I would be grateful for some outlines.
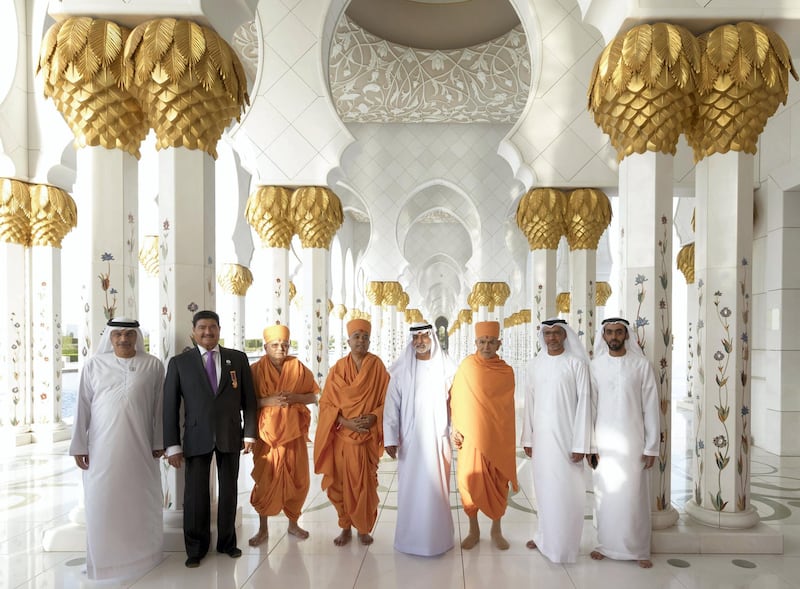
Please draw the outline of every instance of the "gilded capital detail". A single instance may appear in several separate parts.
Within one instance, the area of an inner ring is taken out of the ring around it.
[[[139,158],[139,145],[146,135],[149,127],[139,102],[123,85],[124,73],[124,45],[131,31],[110,21],[88,17],[70,17],[51,26],[43,39],[37,71],[43,73],[45,97],[51,98],[73,132],[75,147],[100,146],[109,149],[121,149]]]
[[[517,208],[516,223],[527,239],[531,250],[550,249],[557,249],[560,240],[566,229],[565,220],[567,209],[567,197],[565,193],[557,189],[551,188],[535,188],[530,190],[521,198]]]
[[[179,147],[204,151],[216,159],[216,145],[224,130],[232,120],[239,120],[244,106],[249,103],[245,72],[237,55],[231,48],[214,30],[191,21],[163,18],[145,22],[134,28],[124,44],[124,84],[138,99],[157,137],[156,149]]]
[[[289,249],[294,232],[291,205],[292,190],[281,186],[260,186],[247,200],[245,212],[246,219],[260,237],[262,244],[266,247]]]
[[[145,235],[143,239],[143,243],[138,253],[138,259],[147,274],[152,277],[157,276],[159,271],[159,239],[158,235]]]
[[[30,186],[31,208],[31,245],[37,246],[49,246],[60,249],[62,240],[71,230],[77,226],[77,210],[76,203],[69,194],[62,190],[53,186],[37,184]]]
[[[612,211],[610,202],[606,194],[597,189],[585,188],[575,190],[569,194],[567,210],[567,230],[566,234],[570,250],[596,250],[603,232],[610,223]]]
[[[676,262],[677,267],[683,274],[687,284],[694,284],[695,280],[695,243],[693,242],[682,247],[677,255]]]
[[[596,61],[591,77],[588,94],[588,108],[593,114],[595,122],[609,137],[611,145],[616,149],[618,162],[630,154],[652,151],[675,154],[679,136],[687,130],[691,122],[695,102],[694,77],[699,70],[698,42],[691,32],[682,27],[668,23],[656,23],[639,25],[620,35],[607,45]]]
[[[402,286],[399,282],[393,281],[384,282],[383,287],[383,291],[382,304],[385,306],[397,306],[400,301],[403,290]]]
[[[612,288],[608,282],[601,281],[596,283],[595,298],[595,304],[598,306],[605,306],[608,300],[612,293]]]
[[[741,22],[722,26],[700,36],[698,40],[702,55],[697,89],[698,95],[697,120],[687,138],[697,161],[715,153],[725,153],[731,150],[755,154],[758,139],[767,121],[781,104],[787,104],[789,74],[798,79],[788,48],[780,36],[765,26],[750,22]]]
[[[570,313],[571,295],[569,292],[562,292],[557,294],[556,299],[556,308],[559,313]]]
[[[30,245],[31,196],[29,190],[29,185],[22,181],[6,178],[0,178],[0,242],[19,244],[25,246]]]
[[[320,186],[306,186],[295,189],[292,194],[290,203],[294,226],[304,248],[313,248],[328,249],[334,235],[344,221],[343,211],[340,200],[333,191],[326,187]]]
[[[491,285],[492,301],[495,306],[504,306],[511,293],[509,285],[504,282],[492,282]]]
[[[229,263],[224,265],[217,279],[218,284],[222,287],[225,292],[238,296],[245,296],[249,288],[253,282],[253,276],[250,269],[242,265]]]
[[[367,286],[366,292],[367,298],[371,304],[377,306],[382,305],[383,299],[383,290],[384,282],[380,281],[370,281]]]

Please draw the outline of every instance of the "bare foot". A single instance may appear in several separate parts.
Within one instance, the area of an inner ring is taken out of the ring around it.
[[[264,542],[268,539],[268,529],[259,529],[258,533],[249,539],[249,545],[254,547],[258,546]]]
[[[299,526],[296,521],[290,521],[287,532],[292,535],[301,539],[307,539],[309,536],[309,532]]]
[[[491,537],[497,548],[501,550],[505,550],[509,549],[510,544],[503,536],[500,532],[492,532]]]
[[[464,539],[461,544],[462,549],[468,550],[473,548],[478,542],[480,537],[478,532],[470,532]]]
[[[653,564],[652,561],[648,560],[649,559],[645,559],[643,560],[639,560],[638,563],[639,567],[647,569],[648,568],[652,568]]]
[[[369,534],[363,534],[359,533],[358,536],[359,540],[362,545],[368,545],[372,544],[374,540],[372,536]]]
[[[534,540],[530,540],[526,542],[526,546],[528,549],[535,550],[538,548]]]
[[[605,559],[605,556],[601,553],[597,551],[591,551],[590,555],[591,559],[596,560],[601,560]]]
[[[342,529],[341,534],[334,539],[334,544],[337,546],[343,546],[347,544],[351,541],[352,534],[350,529]]]

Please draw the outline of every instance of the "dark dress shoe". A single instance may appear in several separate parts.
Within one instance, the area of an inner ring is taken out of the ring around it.
[[[242,550],[237,547],[235,547],[230,549],[225,552],[229,557],[234,558],[238,558],[242,556]]]
[[[185,562],[185,566],[188,568],[197,568],[199,567],[201,562],[201,558],[197,557],[188,557]]]

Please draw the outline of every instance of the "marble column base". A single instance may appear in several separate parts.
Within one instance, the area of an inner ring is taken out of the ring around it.
[[[653,554],[783,554],[783,534],[767,524],[759,523],[749,529],[720,529],[698,523],[688,515],[683,514],[676,525],[666,529],[653,530],[651,548]]]
[[[675,525],[678,521],[680,515],[676,509],[671,504],[666,510],[660,511],[651,511],[651,526],[653,530],[667,529]]]
[[[716,528],[736,530],[748,529],[759,523],[760,519],[755,508],[749,507],[746,511],[734,512],[722,512],[706,509],[698,506],[694,499],[690,499],[685,505],[685,512],[695,521],[700,524],[711,527]]]

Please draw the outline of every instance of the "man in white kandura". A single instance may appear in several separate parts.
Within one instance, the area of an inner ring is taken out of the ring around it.
[[[588,356],[575,332],[561,318],[542,321],[538,336],[543,351],[528,363],[526,375],[526,393],[521,444],[526,454],[532,458],[533,479],[538,509],[538,529],[533,539],[526,544],[529,549],[537,549],[553,563],[572,563],[577,560],[584,520],[585,488],[583,473],[583,458],[591,449],[592,423],[590,382]]]
[[[160,360],[144,351],[143,338],[138,321],[120,318],[110,320],[101,338],[95,355],[86,362],[80,377],[74,431],[69,452],[83,471],[83,479],[87,533],[87,575],[92,580],[127,579],[141,576],[158,564],[163,558],[162,494],[159,459],[163,454],[162,404],[163,397],[164,367]]]
[[[621,560],[636,560],[642,568],[650,568],[651,518],[649,485],[650,469],[659,453],[660,427],[658,392],[652,368],[632,334],[629,321],[619,318],[610,318],[603,321],[595,345],[595,354],[591,366],[593,391],[596,396],[596,415],[595,422],[597,465],[594,475],[597,527],[599,544],[591,554],[592,559],[600,560],[606,557]]]
[[[400,552],[424,556],[434,556],[449,551],[454,545],[454,528],[450,504],[451,452],[448,409],[449,391],[456,367],[447,354],[442,350],[430,324],[417,322],[410,327],[411,340],[401,356],[390,368],[390,379],[383,419],[384,444],[386,452],[393,458],[398,458],[398,511],[394,547]]]

